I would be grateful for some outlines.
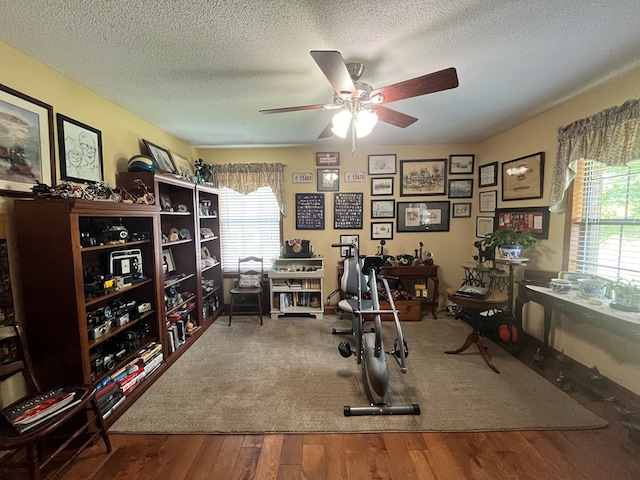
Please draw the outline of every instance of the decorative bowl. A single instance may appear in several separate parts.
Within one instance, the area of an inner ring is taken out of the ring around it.
[[[598,279],[588,278],[578,279],[579,287],[579,295],[588,298],[597,297],[601,297],[603,294],[603,290],[606,284]]]
[[[566,293],[570,291],[572,287],[572,281],[565,279],[555,278],[550,281],[550,286],[551,290],[555,293],[560,293],[558,294]]]

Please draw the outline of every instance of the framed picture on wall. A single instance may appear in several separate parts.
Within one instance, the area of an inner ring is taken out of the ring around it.
[[[0,154],[9,167],[0,170],[0,194],[8,196],[33,196],[32,188],[37,180],[51,186],[55,186],[54,142],[53,129],[53,111],[52,106],[0,84],[0,132],[19,132],[13,140],[13,148],[9,148],[0,141]]]
[[[448,198],[473,198],[473,179],[450,179],[448,187]]]
[[[383,155],[368,155],[368,175],[387,175],[396,173],[396,154],[385,154]]]
[[[371,179],[371,195],[374,196],[393,195],[394,187],[394,177],[375,177]]]
[[[450,201],[435,201],[431,202],[397,202],[397,232],[434,232],[449,231],[450,205]]]
[[[339,191],[339,169],[317,169],[317,191]]]
[[[505,201],[542,198],[543,194],[544,152],[539,152],[534,154],[509,161],[502,164],[502,200]]]
[[[512,227],[519,231],[525,231],[530,232],[539,239],[548,239],[550,215],[549,208],[540,206],[540,207],[501,208],[495,210],[496,214],[494,221],[493,227],[495,231],[502,230]]]
[[[474,170],[474,163],[475,155],[471,154],[460,154],[456,155],[449,155],[449,174],[455,175],[458,174],[472,174]]]
[[[91,183],[101,182],[104,178],[103,172],[102,139],[100,131],[62,114],[57,114],[58,137],[61,173],[63,179],[82,183],[86,182]]]
[[[371,240],[393,239],[393,222],[371,222]]]
[[[454,203],[452,206],[452,218],[462,218],[471,217],[471,202],[465,203]]]
[[[355,244],[359,249],[359,233],[354,235],[340,235],[340,243],[343,244],[347,243],[350,244]],[[353,249],[352,248],[344,246],[340,248],[340,257],[346,257],[354,254],[349,252]]]
[[[175,168],[171,158],[170,152],[166,149],[155,144],[147,140],[142,139],[150,155],[156,162],[160,171],[164,173],[175,173]]]
[[[482,238],[494,231],[494,217],[482,216],[478,216],[476,220],[476,237]]]
[[[479,179],[478,184],[480,188],[485,187],[496,186],[498,183],[498,162],[493,162],[479,167]]]
[[[479,192],[479,212],[495,212],[497,205],[497,190],[489,190],[491,191]]]
[[[447,173],[446,169],[447,159],[427,159],[425,160],[406,160],[400,162],[400,175],[401,179],[400,196],[419,196],[442,195],[446,195],[446,187]]]
[[[388,200],[371,200],[371,218],[395,218],[395,200],[390,199]]]

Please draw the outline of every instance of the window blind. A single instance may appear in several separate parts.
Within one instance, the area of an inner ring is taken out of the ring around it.
[[[246,195],[241,194],[231,189],[222,188],[219,195],[222,238],[222,266],[224,272],[236,272],[238,265],[238,259],[247,256],[255,256],[263,258],[265,270],[270,269],[273,257],[279,257],[281,243],[280,210],[274,194],[270,187],[262,187],[257,190]]]
[[[593,161],[580,161],[574,185],[569,263],[569,270],[598,276],[612,280],[619,278],[628,280],[640,278],[640,161],[631,162],[625,166],[609,166]]]

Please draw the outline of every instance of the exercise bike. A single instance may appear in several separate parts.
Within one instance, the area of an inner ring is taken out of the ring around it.
[[[390,355],[396,360],[402,373],[407,373],[406,362],[408,351],[387,278],[378,274],[385,260],[381,255],[360,257],[357,244],[337,243],[331,247],[349,247],[351,255],[347,256],[344,263],[344,270],[340,288],[347,297],[339,302],[339,308],[352,313],[352,330],[332,332],[350,334],[355,344],[355,350],[348,341],[341,342],[338,348],[341,355],[346,358],[355,355],[358,364],[362,366],[362,378],[370,406],[344,406],[344,416],[373,415],[420,415],[420,408],[419,404],[405,405],[391,405],[389,395],[389,374],[386,355]],[[393,314],[397,334],[392,351],[385,352],[382,334],[381,314]],[[381,282],[384,288],[384,296],[390,305],[390,310],[380,310],[378,283]],[[373,328],[369,329],[365,328],[365,316],[373,318]],[[370,298],[363,298],[368,293]],[[332,292],[329,298],[336,293]]]

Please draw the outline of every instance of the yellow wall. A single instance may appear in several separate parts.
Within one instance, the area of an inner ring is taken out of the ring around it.
[[[521,125],[477,145],[390,146],[379,148],[358,148],[356,155],[352,157],[348,143],[328,144],[322,148],[228,149],[196,149],[8,46],[0,42],[0,56],[3,60],[3,67],[0,71],[0,83],[52,105],[55,113],[59,112],[102,131],[105,180],[114,185],[116,171],[125,169],[126,159],[141,151],[140,140],[144,138],[190,158],[198,156],[212,163],[259,162],[281,162],[286,164],[288,215],[284,223],[284,237],[303,237],[311,240],[317,253],[323,254],[327,259],[326,292],[336,287],[335,270],[340,254],[328,244],[338,241],[341,234],[359,234],[363,252],[375,253],[378,242],[370,240],[370,177],[363,183],[344,183],[344,173],[348,171],[367,172],[367,155],[392,153],[397,155],[398,161],[412,159],[446,158],[451,154],[476,153],[476,173],[467,177],[474,179],[474,195],[471,218],[450,218],[450,232],[408,233],[394,233],[394,240],[388,241],[384,252],[391,254],[412,253],[421,240],[424,244],[424,250],[433,252],[436,264],[440,265],[441,289],[459,284],[463,277],[462,263],[470,262],[475,251],[475,219],[478,214],[477,166],[495,161],[502,162],[540,151],[546,152],[544,199],[517,202],[499,202],[499,207],[547,205],[556,146],[556,131],[558,127],[640,95],[640,68],[632,71],[555,108]],[[326,191],[325,219],[326,229],[322,231],[295,231],[295,193],[316,191],[315,184],[292,184],[292,172],[313,172],[315,182],[315,151],[340,151],[341,191],[364,192],[364,228],[358,231],[333,229],[332,194]],[[553,345],[588,366],[597,365],[601,372],[618,383],[640,394],[640,365],[637,341],[632,342],[585,325],[578,325],[561,318],[552,337]],[[550,238],[533,251],[526,252],[532,259],[529,268],[561,270],[564,219],[562,214],[551,214]],[[534,335],[540,336],[540,308],[526,307],[530,317],[525,328]],[[446,200],[445,196],[423,197],[399,197],[399,162],[394,189],[396,201],[420,200],[425,201]],[[0,211],[11,211],[11,200],[0,196]],[[486,191],[493,189],[501,190],[500,186],[482,189]]]

